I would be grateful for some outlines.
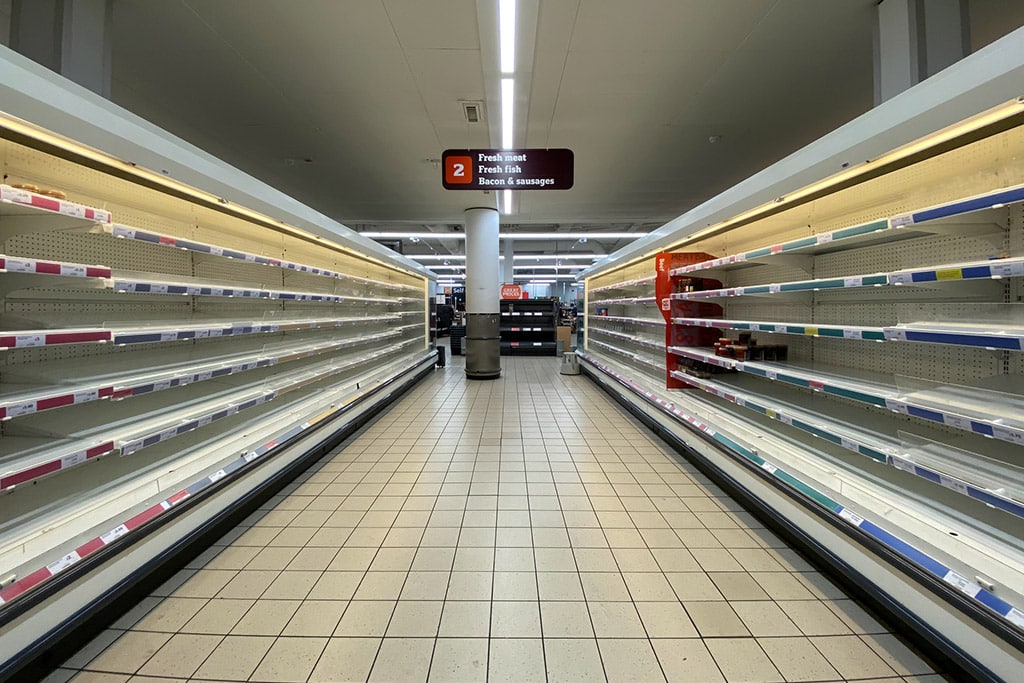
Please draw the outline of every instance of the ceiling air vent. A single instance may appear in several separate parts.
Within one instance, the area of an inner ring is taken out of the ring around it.
[[[482,102],[461,101],[461,103],[465,119],[468,123],[473,124],[479,123],[483,121],[483,106]]]

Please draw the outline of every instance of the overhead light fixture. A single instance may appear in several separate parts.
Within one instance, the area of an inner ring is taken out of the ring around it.
[[[570,232],[503,232],[499,234],[499,239],[549,241],[570,241],[578,245],[580,241],[599,240],[617,240],[638,239],[648,236],[646,232],[592,232],[588,233]],[[389,232],[368,231],[359,233],[363,236],[374,239],[409,239],[418,238],[422,240],[465,240],[465,233],[459,232]]]
[[[502,194],[503,200],[503,208],[502,213],[506,215],[511,214],[512,210],[511,203],[512,205],[512,190],[508,189],[504,189]]]
[[[510,150],[513,146],[514,106],[514,79],[510,78],[502,78],[501,83],[502,132],[502,147]]]
[[[565,254],[515,255],[512,258],[517,261],[522,260],[594,260],[604,258],[608,255],[601,253],[584,253]],[[421,261],[443,261],[447,262],[462,261],[466,260],[465,255],[419,254],[409,254],[408,258]],[[500,260],[504,259],[504,255],[499,255]]]
[[[531,284],[555,284],[556,280],[542,279],[536,280],[529,280],[528,283]]]
[[[516,9],[516,0],[499,0],[499,35],[500,57],[500,69],[503,74],[513,74],[515,70]]]

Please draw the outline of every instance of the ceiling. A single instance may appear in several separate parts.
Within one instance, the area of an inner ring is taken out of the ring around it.
[[[498,147],[496,0],[113,0],[112,100],[358,231],[459,232],[466,207],[495,204],[495,195],[443,190],[437,161],[444,149]],[[647,232],[871,108],[873,101],[873,33],[875,0],[518,0],[525,21],[518,34],[516,147],[568,147],[575,153],[575,185],[571,190],[517,192],[514,214],[502,217],[502,231],[595,232],[587,243],[516,241],[516,253],[612,252],[629,241],[597,238],[599,231]],[[1020,23],[1006,20],[1005,7],[1024,3],[972,0],[974,42],[987,41]],[[402,241],[404,253],[464,253],[460,240]],[[472,125],[464,119],[461,101],[484,102],[485,122]]]

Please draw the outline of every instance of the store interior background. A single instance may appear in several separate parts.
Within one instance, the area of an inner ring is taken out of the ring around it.
[[[386,235],[376,238],[458,282],[463,269],[462,212],[469,205],[495,205],[495,195],[441,190],[438,162],[442,149],[500,147],[497,52],[492,2],[473,0],[398,0],[270,2],[259,0],[112,0],[107,33],[110,49],[109,99],[357,231]],[[877,0],[733,0],[712,2],[583,0],[520,1],[516,67],[515,147],[566,147],[575,151],[575,186],[569,191],[514,193],[511,210],[501,217],[502,232],[548,233],[555,239],[515,240],[517,279],[530,296],[582,297],[582,286],[573,287],[573,273],[633,241],[601,237],[600,232],[643,235],[872,108],[877,103],[875,43]],[[967,55],[1024,24],[1024,4],[1015,0],[966,0]],[[16,0],[0,0],[0,42],[11,47]],[[482,122],[467,122],[463,103],[480,104]],[[62,1],[24,2],[53,11]]]

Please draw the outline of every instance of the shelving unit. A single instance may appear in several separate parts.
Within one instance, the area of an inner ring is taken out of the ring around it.
[[[153,520],[172,514],[200,491],[220,490],[238,478],[254,476],[252,462],[275,457],[282,447],[346,411],[353,410],[394,382],[407,383],[431,366],[436,355],[427,350],[426,273],[413,263],[360,249],[357,238],[313,234],[226,202],[204,200],[202,191],[163,188],[120,169],[116,160],[84,165],[73,150],[63,154],[6,131],[0,114],[0,252],[0,519],[0,621],[26,598],[47,589],[47,582],[102,549],[120,546]],[[59,199],[12,185],[23,183],[65,191],[70,198]]]
[[[556,302],[549,300],[502,300],[500,306],[500,351],[502,355],[556,355],[556,330],[558,310]]]
[[[669,227],[611,259],[585,272],[588,332],[583,359],[586,372],[667,429],[682,428],[682,439],[704,462],[780,506],[763,482],[781,482],[789,496],[840,518],[856,542],[848,547],[808,518],[804,532],[882,585],[893,586],[887,571],[864,562],[860,555],[878,550],[898,556],[926,595],[935,589],[932,579],[946,585],[957,608],[912,617],[919,622],[983,624],[1000,638],[1024,645],[1024,350],[1024,134],[1019,101],[1005,105],[1015,118],[982,134],[940,144],[884,171],[842,172],[842,181],[816,180],[812,188],[786,187],[778,199],[752,209],[749,199],[738,200],[736,215],[719,210],[717,223],[706,220],[703,207],[672,222],[677,244],[654,258],[649,255],[668,241]],[[928,143],[909,139],[907,148],[928,149]],[[959,634],[944,630],[942,636],[958,643]],[[664,334],[652,321],[664,315]]]

